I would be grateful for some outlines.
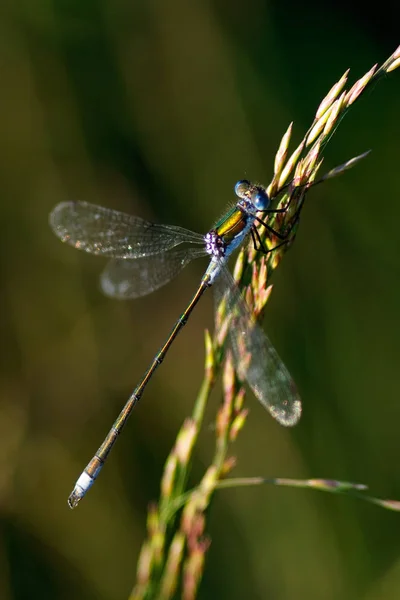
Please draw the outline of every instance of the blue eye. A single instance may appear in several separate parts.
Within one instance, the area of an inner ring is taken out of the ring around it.
[[[253,204],[257,210],[262,211],[267,209],[270,203],[270,199],[266,191],[267,190],[261,189],[263,188],[258,188],[253,192],[251,196],[251,200]]]
[[[239,180],[235,185],[234,190],[236,195],[240,198],[245,198],[248,191],[251,186],[250,182],[247,180]]]

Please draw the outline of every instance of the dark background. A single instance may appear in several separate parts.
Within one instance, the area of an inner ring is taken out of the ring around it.
[[[212,294],[204,298],[149,387],[99,481],[76,512],[69,511],[66,500],[71,488],[198,283],[206,263],[195,264],[165,289],[138,301],[122,303],[101,296],[97,279],[105,262],[62,245],[48,229],[48,214],[55,204],[66,199],[81,199],[205,232],[232,201],[234,181],[245,177],[269,184],[275,151],[290,121],[295,120],[294,143],[300,142],[321,99],[349,66],[352,82],[392,53],[400,41],[395,3],[359,7],[337,2],[311,3],[201,1],[51,0],[13,2],[5,0],[0,7],[1,108],[0,113],[1,282],[0,467],[0,595],[1,599],[126,599],[134,582],[137,557],[144,535],[147,502],[157,497],[161,468],[183,418],[189,414],[202,377],[204,327],[212,327]],[[372,154],[353,170],[309,193],[296,242],[274,277],[275,289],[265,315],[268,332],[299,386],[304,404],[303,419],[291,432],[278,426],[249,395],[250,417],[234,449],[238,457],[237,475],[308,477],[320,476],[364,482],[380,497],[400,498],[399,441],[400,396],[399,237],[400,71],[395,71],[364,96],[341,125],[326,152],[324,171],[371,147]],[[222,492],[215,498],[207,528],[213,539],[200,598],[347,599],[394,599],[400,595],[400,515],[349,499],[299,490],[266,487]],[[208,426],[195,453],[194,480],[201,475],[210,458],[214,437]],[[211,424],[220,396],[214,393],[206,422]]]

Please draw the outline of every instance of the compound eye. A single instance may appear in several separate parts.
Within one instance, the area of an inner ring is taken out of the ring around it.
[[[247,180],[239,180],[235,185],[234,189],[235,193],[238,197],[243,199],[246,198],[246,194],[247,194],[251,186],[250,182]]]
[[[267,209],[270,203],[270,199],[265,189],[261,188],[256,188],[258,189],[254,190],[251,196],[251,201],[255,207],[258,211],[262,211]]]

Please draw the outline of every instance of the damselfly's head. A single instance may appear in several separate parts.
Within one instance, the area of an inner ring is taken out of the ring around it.
[[[250,203],[250,211],[252,208],[252,212],[263,211],[267,210],[270,204],[270,198],[265,188],[261,186],[253,184],[247,180],[239,180],[236,184],[234,188],[235,193],[240,199]]]

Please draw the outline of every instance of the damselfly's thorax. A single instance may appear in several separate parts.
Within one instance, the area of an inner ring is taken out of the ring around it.
[[[246,180],[240,180],[235,186],[234,190],[239,199],[235,206],[219,221],[211,231],[206,234],[205,239],[206,251],[212,256],[219,259],[229,256],[243,241],[246,235],[249,234],[254,224],[257,212],[267,210],[270,203],[270,199],[265,189]]]

